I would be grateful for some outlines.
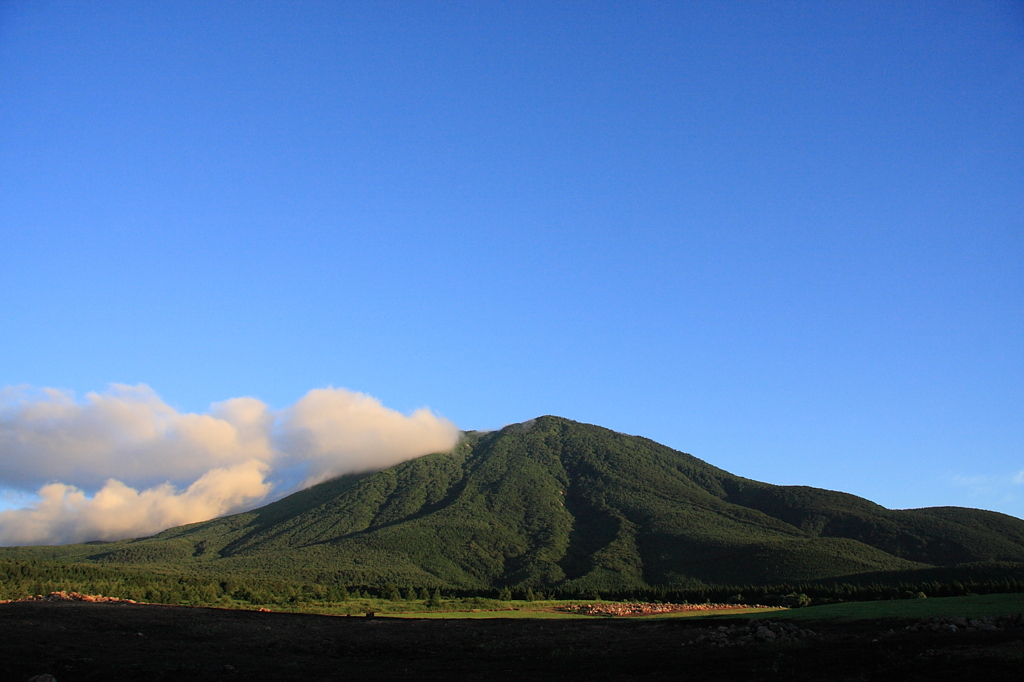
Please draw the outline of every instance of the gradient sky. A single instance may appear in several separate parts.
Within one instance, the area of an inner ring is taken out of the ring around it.
[[[369,394],[405,414],[425,405],[464,429],[489,429],[549,413],[648,437],[752,479],[845,490],[893,508],[947,505],[982,507],[1024,517],[1024,5],[1019,2],[187,2],[23,1],[0,2],[0,385],[104,392],[110,383],[146,384],[178,411],[205,413],[212,403],[247,395],[283,409],[316,387],[335,386]],[[0,504],[17,504],[27,492],[8,487]]]

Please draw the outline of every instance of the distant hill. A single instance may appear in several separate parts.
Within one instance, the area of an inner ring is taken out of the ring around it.
[[[610,591],[662,586],[681,589],[698,583],[739,585],[805,581],[861,575],[927,574],[927,569],[974,562],[1024,562],[1024,521],[1000,513],[952,507],[894,511],[849,494],[799,486],[777,486],[746,479],[652,441],[549,415],[491,433],[470,432],[453,451],[419,458],[376,473],[340,477],[253,511],[175,528],[149,538],[108,543],[0,550],[0,557],[27,557],[306,579],[368,585],[385,583],[477,589],[534,587]]]

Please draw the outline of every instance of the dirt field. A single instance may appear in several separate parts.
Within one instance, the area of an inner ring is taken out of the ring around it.
[[[638,619],[549,620],[364,618],[252,612],[170,606],[71,602],[17,602],[0,605],[0,681],[24,682],[46,672],[60,682],[138,680],[448,680],[459,679],[516,680],[830,680],[1018,680],[1024,667],[1024,627],[972,632],[903,630],[914,621],[879,621],[848,624],[798,623],[817,634],[796,639],[717,646],[714,635],[718,627],[748,625],[747,617],[732,621],[679,619],[653,621]]]

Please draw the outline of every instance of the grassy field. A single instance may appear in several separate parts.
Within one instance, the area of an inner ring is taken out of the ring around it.
[[[428,612],[400,613],[382,614],[391,617],[427,618],[432,619],[492,619],[496,618],[507,619],[584,619],[593,617],[556,611],[551,607],[543,607],[544,602],[534,602],[535,605],[516,610],[511,609],[499,610],[438,611]]]
[[[690,619],[752,617],[808,621],[851,621],[890,618],[912,619],[936,616],[969,617],[999,616],[1014,613],[1024,613],[1024,593],[843,603],[791,609],[773,607],[729,609],[720,611],[689,611],[628,617],[628,619],[641,618],[645,620],[686,618]],[[503,601],[487,599],[447,599],[438,607],[428,607],[421,602],[396,602],[387,600],[363,599],[334,604],[301,604],[289,607],[276,605],[267,606],[272,611],[343,616],[350,615],[362,617],[369,611],[381,617],[444,619],[590,619],[607,617],[566,613],[560,608],[580,601]]]
[[[568,602],[548,601],[546,602],[525,602],[523,606],[516,609],[494,610],[445,611],[441,610],[430,612],[382,614],[388,616],[447,619],[452,618],[507,618],[520,619],[524,618],[543,619],[592,619],[609,617],[585,615],[558,611],[557,607],[580,602]],[[715,612],[709,611],[695,611],[659,614],[647,616],[631,616],[627,618],[659,619],[674,618],[689,618],[720,614],[729,614],[735,616],[781,611],[776,608],[743,608]],[[614,620],[623,620],[628,619],[619,617]]]
[[[957,597],[844,603],[809,607],[790,610],[784,615],[789,620],[818,620],[851,621],[884,618],[920,618],[936,616],[965,617],[974,618],[986,616],[997,616],[1015,613],[1024,613],[1024,593],[976,595]]]
[[[582,603],[578,600],[572,601],[549,600],[541,601],[507,601],[476,599],[456,600],[445,600],[440,607],[427,607],[420,602],[407,603],[384,600],[366,599],[330,605],[307,604],[292,606],[269,606],[270,610],[283,612],[362,616],[369,611],[381,617],[425,618],[432,619],[480,619],[493,618],[516,619],[591,619],[607,617],[561,612],[560,607]],[[692,611],[629,617],[649,619],[708,617],[718,615],[742,616],[764,613],[775,613],[788,610],[779,608],[757,608],[752,607],[717,611]]]
[[[364,599],[335,604],[302,604],[291,607],[283,606],[268,606],[273,611],[304,613],[313,613],[325,615],[345,615],[362,616],[368,612],[372,612],[381,617],[427,618],[432,619],[513,618],[546,618],[569,619],[593,618],[589,616],[556,611],[558,607],[579,602],[561,601],[506,601],[477,599],[453,600],[444,600],[440,607],[427,607],[421,602],[397,602],[386,600]]]

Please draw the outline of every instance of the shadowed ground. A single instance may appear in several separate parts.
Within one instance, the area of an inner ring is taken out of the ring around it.
[[[726,648],[690,642],[724,624],[747,624],[747,619],[724,620],[667,619],[519,620],[497,619],[433,620],[321,616],[167,606],[70,602],[19,602],[0,605],[0,680],[25,682],[35,674],[50,673],[60,682],[83,680],[450,680],[454,679],[677,680],[827,680],[896,679],[907,680],[1016,679],[1024,665],[1024,627],[982,632],[912,632],[901,629],[911,621],[862,621],[854,623],[799,623],[801,628],[813,628],[821,637],[791,642],[758,643]]]

